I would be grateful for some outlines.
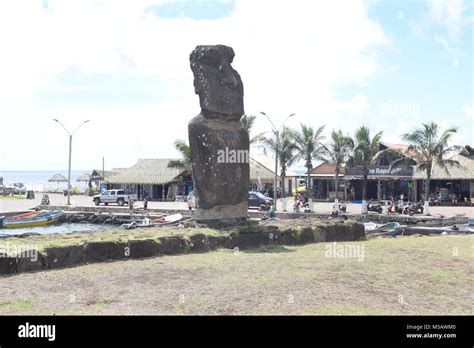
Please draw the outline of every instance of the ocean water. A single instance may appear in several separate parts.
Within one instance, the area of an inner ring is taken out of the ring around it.
[[[45,192],[51,189],[58,189],[63,190],[67,188],[67,182],[62,182],[58,183],[48,182],[49,179],[56,174],[60,174],[67,178],[67,170],[45,171],[16,171],[0,170],[0,177],[3,177],[3,185],[12,185],[15,183],[22,183],[26,186],[28,190],[33,190],[39,192]],[[80,191],[84,191],[88,187],[86,182],[77,182],[78,177],[85,173],[90,173],[90,170],[71,170],[71,186],[76,186]]]

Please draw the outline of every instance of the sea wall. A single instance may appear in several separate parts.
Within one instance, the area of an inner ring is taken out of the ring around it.
[[[341,214],[338,218],[364,222],[369,221],[379,223],[398,222],[401,224],[413,224],[426,223],[434,225],[446,223],[453,224],[451,219],[446,219],[436,216],[426,216],[414,215],[414,216],[395,214],[377,214],[371,213],[369,214]],[[62,206],[40,206],[40,208],[46,210],[61,209],[69,213],[104,214],[108,213],[116,214],[120,214],[124,216],[130,215],[130,210],[125,207],[98,206],[88,207],[82,207],[78,206],[74,207]],[[331,218],[331,214],[311,213],[279,212],[275,214],[278,219],[284,220],[303,219],[301,220],[322,219],[326,219]],[[150,216],[165,214],[180,214],[184,216],[192,216],[192,213],[186,209],[147,209],[147,215]],[[248,211],[249,218],[263,218],[266,212],[257,211]],[[467,223],[468,217],[456,217],[452,219],[455,223],[460,224]],[[139,215],[144,213],[143,209],[135,209],[132,214]]]

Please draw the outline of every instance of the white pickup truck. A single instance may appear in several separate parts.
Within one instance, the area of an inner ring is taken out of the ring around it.
[[[97,207],[102,203],[106,205],[110,203],[115,203],[122,207],[126,203],[128,204],[130,200],[135,201],[137,200],[137,194],[126,194],[124,190],[109,190],[101,193],[93,197],[93,201]]]

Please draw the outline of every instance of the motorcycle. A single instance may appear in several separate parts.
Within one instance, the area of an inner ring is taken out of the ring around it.
[[[367,210],[369,211],[373,211],[378,213],[382,213],[383,211],[382,205],[379,203],[374,203],[371,201],[370,200],[367,204]]]
[[[390,202],[390,203],[387,208],[387,212],[390,213],[395,213],[402,214],[404,210],[403,203],[400,203],[393,199]]]
[[[271,206],[271,203],[269,202],[264,202],[266,203],[262,203],[259,208],[260,211],[266,211],[270,210]]]
[[[301,200],[296,200],[294,203],[293,208],[294,212],[300,212],[301,210],[301,206],[302,208],[303,204]]]
[[[338,214],[338,212],[346,213],[347,209],[347,207],[345,203],[338,202],[338,209],[336,212],[336,207],[335,203],[333,204],[332,209],[332,214],[330,215],[337,216]]]
[[[422,202],[418,202],[416,203],[408,204],[404,209],[404,213],[409,215],[412,216],[416,214],[423,214],[424,209],[423,204]]]

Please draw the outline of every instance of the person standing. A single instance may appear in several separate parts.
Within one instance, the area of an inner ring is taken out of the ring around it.
[[[148,203],[147,197],[144,197],[144,203],[143,201],[144,211],[147,211]]]
[[[187,202],[189,211],[192,211],[193,205],[194,194],[193,196],[189,195],[187,199]]]
[[[351,186],[350,193],[351,191],[352,200],[355,201],[355,190],[354,186]]]

